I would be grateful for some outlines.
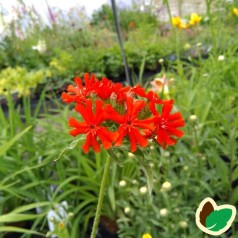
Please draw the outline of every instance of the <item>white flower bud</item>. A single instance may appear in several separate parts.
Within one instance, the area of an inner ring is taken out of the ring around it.
[[[184,166],[183,169],[184,171],[188,171],[189,167],[188,166]]]
[[[132,184],[135,184],[133,185],[138,184],[138,181],[134,179],[132,182]]]
[[[125,207],[124,209],[124,213],[127,214],[131,211],[130,207]]]
[[[166,192],[170,190],[172,186],[170,182],[166,181],[162,184],[160,191],[162,192]]]
[[[141,194],[146,194],[148,190],[146,186],[144,186],[139,189],[139,190]]]
[[[168,212],[169,211],[165,208],[164,208],[160,210],[160,216],[164,217],[167,216]]]
[[[180,227],[184,229],[188,227],[188,225],[186,221],[180,221],[179,224]]]
[[[128,155],[129,158],[134,158],[135,156],[133,153],[129,152]]]
[[[197,47],[201,47],[202,45],[202,43],[200,42],[196,44]]]
[[[197,116],[195,115],[191,115],[189,118],[190,121],[196,121],[197,120]]]
[[[120,188],[121,187],[125,187],[127,183],[126,182],[125,180],[121,180],[119,183]]]
[[[161,63],[161,65],[164,61],[164,59],[162,57],[160,60],[159,58],[159,63]]]
[[[223,55],[221,55],[218,57],[218,61],[223,61],[225,58],[225,56]]]

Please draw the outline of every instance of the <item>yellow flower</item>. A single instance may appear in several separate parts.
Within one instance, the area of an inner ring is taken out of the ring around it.
[[[233,14],[237,16],[238,16],[238,8],[235,8],[235,6],[232,10]]]
[[[65,224],[62,222],[60,222],[59,225],[60,230],[63,230],[65,228]]]
[[[202,17],[201,17],[196,13],[192,13],[190,17],[190,22],[189,22],[191,26],[192,24],[192,26],[197,24],[201,21]]]
[[[173,17],[172,20],[172,25],[178,27],[180,26],[178,25],[180,25],[182,21],[180,17]]]
[[[172,25],[178,28],[185,29],[189,27],[190,26],[179,17],[177,16],[178,17],[173,17],[172,20]]]
[[[152,236],[148,233],[144,233],[146,234],[143,234],[142,238],[152,238]]]

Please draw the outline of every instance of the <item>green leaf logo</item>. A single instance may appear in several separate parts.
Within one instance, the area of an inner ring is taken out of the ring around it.
[[[216,202],[211,198],[205,198],[200,204],[196,212],[196,223],[200,230],[201,230],[206,233],[211,235],[216,236],[220,235],[228,230],[230,227],[235,218],[236,214],[236,209],[234,206],[226,204],[225,205],[217,206]]]

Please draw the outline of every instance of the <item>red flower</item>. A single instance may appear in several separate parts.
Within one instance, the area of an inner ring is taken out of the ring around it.
[[[134,100],[130,97],[128,97],[126,101],[126,111],[125,115],[118,114],[114,109],[113,113],[108,114],[107,118],[110,120],[114,121],[120,125],[118,129],[118,137],[115,142],[115,146],[119,146],[122,144],[124,137],[128,136],[131,144],[131,152],[134,152],[137,148],[137,144],[138,144],[142,147],[146,147],[148,144],[148,142],[144,136],[142,136],[139,129],[144,129],[153,130],[154,128],[152,118],[150,118],[142,120],[138,119],[137,117],[140,111],[144,108],[145,104],[145,102],[141,100]]]
[[[174,136],[178,137],[182,137],[184,133],[176,128],[181,127],[185,125],[184,121],[180,112],[177,112],[173,114],[170,114],[170,113],[172,109],[173,105],[169,103],[163,105],[162,111],[162,115],[161,115],[155,110],[155,106],[153,109],[152,107],[152,111],[155,116],[154,120],[155,128],[156,126],[155,132],[157,136],[156,140],[160,146],[161,145],[164,149],[169,145],[173,145],[176,144],[176,140],[175,140]]]
[[[75,108],[77,112],[79,112],[83,118],[85,122],[78,122],[76,119],[72,118],[69,119],[69,126],[74,127],[76,128],[70,131],[70,135],[76,136],[80,134],[86,134],[86,140],[82,148],[86,154],[89,150],[90,146],[94,148],[95,153],[100,151],[100,145],[97,139],[98,138],[100,139],[104,148],[109,149],[112,145],[112,143],[116,140],[117,136],[117,133],[109,131],[106,127],[100,125],[105,121],[105,113],[109,107],[112,107],[110,105],[106,106],[103,110],[103,102],[100,100],[96,100],[96,104],[95,113],[93,113],[92,102],[91,100],[87,100],[86,103],[86,107],[81,104],[77,104]]]
[[[114,83],[106,78],[103,78],[100,82],[99,80],[95,78],[94,74],[92,74],[91,79],[89,74],[85,73],[84,76],[85,85],[84,87],[81,78],[77,77],[74,78],[75,84],[76,82],[76,87],[72,85],[69,85],[67,89],[67,93],[63,92],[62,95],[62,99],[65,103],[69,103],[73,102],[80,103],[85,102],[88,97],[89,96],[93,93],[94,94],[99,98],[103,100],[108,100],[111,96],[115,97],[116,101],[119,102],[125,101],[126,97],[127,97],[126,93],[129,91],[130,87],[123,87],[122,84],[118,83]]]
[[[89,73],[85,73],[84,76],[85,86],[82,85],[82,81],[81,78],[77,77],[74,78],[75,84],[76,82],[76,87],[72,85],[69,85],[67,89],[68,93],[63,92],[62,95],[62,100],[66,103],[76,102],[77,103],[85,102],[87,95],[88,97],[91,93],[96,91],[98,87],[99,83],[98,79],[95,78],[94,74],[91,75],[91,79]]]
[[[115,97],[116,101],[119,102],[125,100],[126,96],[126,93],[129,91],[130,87],[123,87],[122,84],[118,83],[114,83],[106,78],[103,78],[100,82],[98,86],[96,94],[97,94],[97,96],[103,100],[106,100],[110,98],[111,97]]]

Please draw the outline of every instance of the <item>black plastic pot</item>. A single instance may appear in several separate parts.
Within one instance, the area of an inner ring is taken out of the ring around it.
[[[117,232],[118,228],[116,222],[117,221],[112,220],[109,218],[105,216],[102,216],[100,220],[100,222],[96,238],[118,238]],[[87,234],[86,238],[89,238],[90,236],[93,224],[93,220],[92,218],[89,222],[88,227]]]

